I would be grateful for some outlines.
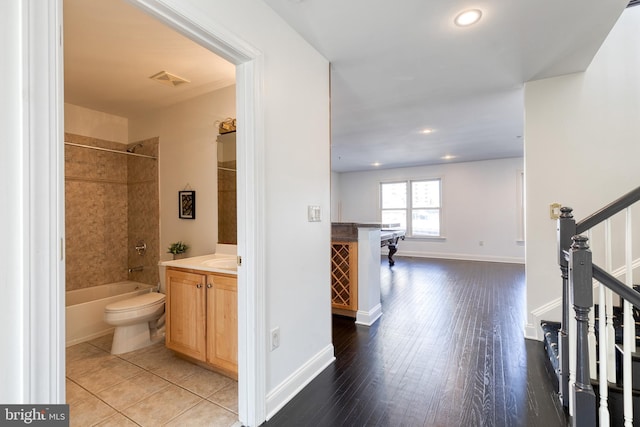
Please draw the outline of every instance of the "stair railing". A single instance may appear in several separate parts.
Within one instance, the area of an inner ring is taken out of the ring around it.
[[[609,426],[608,391],[608,381],[615,381],[615,361],[612,292],[624,299],[624,325],[633,325],[624,329],[623,356],[624,424],[629,427],[633,425],[631,366],[631,354],[635,349],[635,322],[633,316],[633,306],[640,306],[640,294],[632,288],[632,272],[631,205],[640,201],[640,186],[612,203],[579,222],[574,221],[571,208],[562,206],[558,226],[558,260],[561,272],[563,300],[561,328],[558,335],[560,367],[559,378],[559,394],[563,405],[568,408],[574,426],[586,427],[595,426],[598,418],[601,426]],[[611,240],[610,217],[626,209],[625,249],[626,285],[602,268],[593,264],[587,236],[582,235],[604,221],[605,231],[605,266],[611,270]],[[596,359],[593,344],[590,352],[589,337],[590,328],[589,314],[592,309],[594,281],[599,282],[599,354],[599,406],[592,385],[590,367],[590,358]],[[571,307],[576,315],[571,320]]]

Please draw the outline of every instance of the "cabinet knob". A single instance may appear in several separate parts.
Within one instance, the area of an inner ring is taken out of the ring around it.
[[[200,284],[198,284],[195,286],[199,289],[202,288],[202,284],[198,283]]]
[[[210,288],[208,289],[212,288],[212,284],[208,283],[207,286],[207,288]]]

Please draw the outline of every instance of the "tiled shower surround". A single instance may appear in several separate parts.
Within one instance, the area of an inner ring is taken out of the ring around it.
[[[157,160],[65,145],[65,163],[66,291],[126,280],[133,280],[154,285],[158,284],[159,236],[159,222],[158,167]],[[124,151],[138,143],[143,143],[134,151],[138,154],[158,156],[158,137],[126,145],[115,142],[66,133],[65,142]],[[145,241],[147,248],[144,255],[138,255],[135,249],[137,241]],[[143,266],[142,272],[128,273],[128,268]]]

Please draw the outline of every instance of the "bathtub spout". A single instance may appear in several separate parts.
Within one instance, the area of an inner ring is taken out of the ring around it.
[[[137,267],[132,267],[128,269],[128,273],[138,272],[143,270],[144,267],[142,266],[135,266]]]

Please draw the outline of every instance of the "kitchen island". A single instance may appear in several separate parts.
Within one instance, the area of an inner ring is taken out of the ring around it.
[[[380,252],[381,245],[388,245],[390,250],[389,264],[393,265],[392,255],[395,253],[398,240],[404,238],[404,230],[398,229],[400,224],[372,223],[334,222],[332,228],[332,311],[336,314],[355,317],[357,324],[370,326],[383,314],[380,302]]]

